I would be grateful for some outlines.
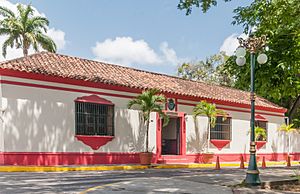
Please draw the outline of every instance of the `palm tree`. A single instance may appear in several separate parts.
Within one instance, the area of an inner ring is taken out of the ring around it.
[[[148,139],[149,133],[150,113],[153,112],[157,112],[164,121],[163,125],[166,126],[169,120],[168,116],[163,112],[162,104],[163,106],[166,101],[166,99],[164,95],[158,94],[160,90],[154,89],[150,89],[146,91],[145,91],[134,99],[130,100],[128,103],[128,108],[130,109],[135,105],[139,107],[143,114],[143,121],[145,122],[146,126],[146,151],[144,152],[149,152],[148,147],[149,143]]]
[[[27,57],[30,46],[32,46],[35,51],[38,51],[39,47],[51,52],[56,52],[56,45],[52,39],[43,33],[47,33],[47,26],[49,25],[49,21],[44,17],[38,16],[34,16],[34,10],[30,5],[24,6],[18,3],[17,8],[17,15],[11,10],[5,7],[0,6],[0,15],[4,17],[0,22],[0,35],[4,35],[9,37],[5,41],[2,46],[2,55],[6,58],[7,50],[8,45],[12,48],[15,46],[17,49],[22,48],[23,50],[23,55]]]
[[[215,104],[209,103],[205,101],[200,101],[193,109],[193,115],[195,120],[197,118],[195,117],[202,115],[206,115],[208,118],[207,130],[205,148],[206,148],[206,152],[208,152],[208,142],[210,129],[211,127],[215,127],[218,114],[222,116],[224,120],[227,118],[227,115],[223,110],[217,109]]]

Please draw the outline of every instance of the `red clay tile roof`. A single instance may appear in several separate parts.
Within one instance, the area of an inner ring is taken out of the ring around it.
[[[196,81],[187,80],[172,76],[144,71],[126,67],[99,62],[85,59],[46,52],[41,52],[32,55],[0,63],[0,68],[32,73],[48,75],[74,79],[95,82],[99,82],[107,84],[123,86],[134,88],[143,89],[156,88],[164,92],[181,95],[211,99],[250,105],[250,96],[249,92],[244,91],[222,86],[214,85]],[[260,97],[256,97],[256,105],[258,106],[279,109],[283,108]]]

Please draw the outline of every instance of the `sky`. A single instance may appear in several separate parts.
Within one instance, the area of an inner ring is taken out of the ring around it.
[[[250,1],[244,0],[233,0],[230,2],[219,1],[217,6],[210,9],[207,13],[203,14],[200,9],[194,8],[192,14],[188,16],[185,15],[185,11],[177,9],[178,0],[104,0],[47,0],[21,0],[17,1],[0,0],[0,5],[15,9],[17,3],[30,4],[36,9],[36,15],[42,15],[47,17],[50,22],[49,28],[47,33],[56,43],[58,47],[58,53],[127,66],[145,70],[175,75],[177,67],[182,63],[191,61],[202,60],[221,51],[225,51],[228,55],[232,55],[238,44],[236,38],[242,34],[242,26],[235,26],[231,25],[233,15],[233,9],[239,6],[245,6]],[[22,50],[9,49],[7,58],[0,57],[0,61],[6,60],[22,56]],[[0,43],[2,44],[6,37],[0,37]],[[30,53],[34,53],[31,48]]]

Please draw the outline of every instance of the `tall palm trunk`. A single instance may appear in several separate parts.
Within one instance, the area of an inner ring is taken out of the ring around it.
[[[27,57],[28,55],[28,48],[27,50],[24,46],[23,48],[23,53],[24,57]]]
[[[28,43],[25,38],[25,35],[22,35],[23,39],[23,53],[24,57],[27,57],[28,55],[28,47],[29,49]]]
[[[149,152],[148,148],[149,146],[149,129],[150,117],[149,119],[150,115],[149,114],[149,116],[146,122],[146,138],[145,136],[146,140],[146,152]]]
[[[206,134],[206,144],[205,151],[208,152],[209,142],[209,138],[210,128],[210,124],[211,120],[209,116],[208,118],[208,122]]]

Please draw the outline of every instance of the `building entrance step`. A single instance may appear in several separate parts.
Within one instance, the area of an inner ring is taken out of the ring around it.
[[[158,163],[161,164],[183,164],[188,163],[188,159],[185,156],[181,155],[162,155],[160,159],[158,159]]]

